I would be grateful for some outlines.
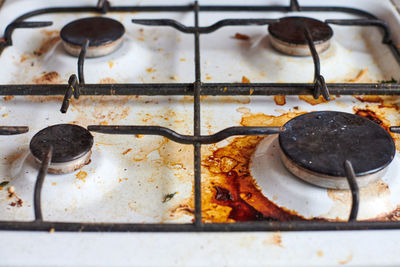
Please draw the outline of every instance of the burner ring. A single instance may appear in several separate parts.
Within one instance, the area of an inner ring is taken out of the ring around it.
[[[60,36],[63,41],[64,48],[70,55],[78,56],[80,52],[81,48],[87,38],[89,41],[89,46],[86,55],[88,57],[94,57],[103,56],[111,53],[117,49],[122,42],[122,37],[125,32],[125,28],[120,22],[110,18],[102,17],[92,17],[75,20],[69,23],[63,27],[60,33]]]
[[[89,162],[91,153],[91,149],[93,145],[93,137],[89,131],[81,126],[70,124],[58,124],[43,129],[36,134],[35,134],[30,143],[30,151],[37,161],[41,162],[44,156],[47,152],[50,145],[53,146],[53,152],[49,168],[49,172],[60,173],[70,172],[81,167]]]
[[[277,50],[286,54],[298,56],[307,56],[311,55],[307,40],[304,33],[304,28],[307,27],[310,31],[317,52],[322,52],[328,49],[330,45],[330,40],[333,35],[333,30],[329,25],[321,21],[315,19],[304,17],[286,17],[281,19],[277,22],[269,25],[268,29],[272,46]]]
[[[291,120],[284,125],[285,130],[279,134],[279,142],[282,154],[282,160],[285,166],[296,176],[308,182],[321,187],[340,189],[348,189],[344,164],[345,160],[350,160],[361,187],[379,179],[393,159],[395,154],[395,144],[389,133],[377,124],[363,117],[348,113],[328,111],[313,112],[301,115]]]

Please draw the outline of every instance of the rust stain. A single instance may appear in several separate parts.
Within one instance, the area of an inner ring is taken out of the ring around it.
[[[400,135],[390,132],[390,126],[395,125],[400,125],[400,120],[396,118],[398,118],[398,110],[397,106],[386,106],[380,105],[374,106],[370,106],[366,105],[368,106],[362,108],[358,107],[353,108],[355,114],[365,117],[373,121],[378,124],[387,131],[392,137],[395,143],[397,150],[400,151]],[[388,119],[392,117],[397,119],[390,119]]]
[[[353,83],[357,83],[361,81],[366,75],[368,71],[368,68],[364,68],[366,69],[362,69],[357,75],[354,79],[349,79],[349,82]]]
[[[8,96],[4,96],[3,98],[5,101],[9,101],[13,99],[15,97],[11,95],[6,95]]]
[[[43,38],[41,46],[37,49],[33,51],[33,54],[37,56],[40,56],[46,53],[58,43],[61,39],[59,35],[59,31],[55,30],[53,31],[43,30],[40,32],[46,35],[46,36],[47,37]]]
[[[132,151],[132,148],[130,148],[128,149],[121,154],[125,155]]]
[[[322,250],[318,250],[317,253],[318,258],[319,257],[323,257],[324,254]]]
[[[36,84],[57,84],[61,83],[60,77],[58,73],[54,71],[50,72],[43,72],[43,74],[39,77],[33,79],[33,82]]]
[[[114,62],[113,61],[109,61],[108,64],[110,69],[114,66]]]
[[[274,96],[274,100],[276,104],[282,106],[286,104],[286,97],[283,95],[276,95],[278,96]]]
[[[251,110],[249,108],[245,107],[240,107],[236,109],[236,111],[243,114],[247,114],[250,113]]]
[[[31,56],[24,54],[22,54],[20,61],[20,63],[22,63],[27,60],[31,58]]]
[[[226,146],[211,151],[211,155],[204,157],[202,162],[204,182],[202,186],[202,214],[204,222],[229,222],[259,220],[278,220],[282,221],[297,220],[302,220],[304,219],[293,212],[277,206],[262,194],[251,174],[249,168],[251,155],[253,154],[258,144],[264,138],[257,136],[237,137]],[[303,113],[295,113],[291,112],[280,116],[272,116],[261,114],[247,114],[243,116],[241,123],[244,126],[281,126],[290,119]]]
[[[10,154],[3,159],[6,160],[9,165],[10,165],[15,161],[21,157],[24,153],[24,151],[20,151],[12,154]]]
[[[299,99],[308,103],[311,105],[316,105],[324,103],[328,103],[330,101],[326,101],[321,95],[318,99],[314,99],[314,97],[310,95],[298,95]],[[334,96],[331,96],[331,101],[336,99],[335,98]]]
[[[110,84],[117,83],[117,81],[115,79],[108,77],[104,78],[103,78],[99,80],[99,83],[102,84]]]
[[[244,40],[249,40],[250,38],[249,36],[244,34],[238,33],[237,32],[234,36],[235,39]]]
[[[247,77],[243,76],[242,77],[241,83],[250,83],[250,81]]]
[[[13,207],[22,207],[23,203],[23,200],[16,194],[15,189],[13,186],[9,186],[11,187],[8,187],[8,197],[9,199],[13,199],[14,197],[14,201],[12,201],[9,205]]]
[[[157,70],[151,67],[149,68],[148,68],[145,70],[149,73],[153,73],[157,71]]]
[[[279,247],[284,248],[284,246],[282,244],[282,235],[279,233],[275,233],[277,234],[272,234],[272,236],[271,236],[262,242],[263,245],[275,245]]]
[[[80,171],[76,174],[76,178],[84,182],[85,182],[85,178],[87,177],[87,173],[84,171]]]
[[[344,265],[350,262],[350,260],[351,262],[353,258],[353,254],[351,253],[343,260],[338,261],[338,264]]]

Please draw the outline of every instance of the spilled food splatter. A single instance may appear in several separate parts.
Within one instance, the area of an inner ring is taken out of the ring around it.
[[[262,194],[250,172],[250,159],[258,144],[264,138],[259,136],[247,136],[235,138],[228,146],[217,149],[210,155],[203,159],[202,165],[206,171],[203,173],[202,198],[202,213],[204,222],[224,222],[247,221],[260,220],[279,221],[304,220],[304,218],[298,215],[293,211],[289,211],[282,207],[279,207]],[[289,120],[303,113],[288,113],[280,116],[270,116],[262,114],[247,114],[242,118],[241,125],[246,126],[281,126]]]

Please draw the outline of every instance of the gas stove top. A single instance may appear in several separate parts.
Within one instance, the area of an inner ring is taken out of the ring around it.
[[[399,229],[398,213],[400,184],[398,171],[400,164],[398,156],[400,119],[398,115],[399,75],[398,14],[389,1],[381,5],[371,1],[337,4],[333,1],[317,5],[300,1],[283,1],[242,5],[189,2],[132,4],[128,1],[100,1],[76,6],[58,1],[49,6],[38,2],[34,8],[28,8],[25,1],[5,2],[0,10],[0,25],[5,34],[0,41],[1,61],[0,78],[1,149],[0,154],[0,230],[81,231],[190,232]]]

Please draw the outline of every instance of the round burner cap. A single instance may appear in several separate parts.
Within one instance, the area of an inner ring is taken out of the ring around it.
[[[124,26],[119,22],[113,19],[104,17],[90,17],[76,20],[69,23],[63,27],[60,33],[62,40],[70,44],[75,45],[82,46],[85,40],[88,39],[89,41],[89,46],[99,46],[114,42],[122,37],[125,31]]]
[[[86,57],[96,57],[108,55],[116,50],[122,43],[122,37],[125,32],[124,26],[118,21],[104,17],[91,17],[77,20],[71,22],[62,28],[60,34],[65,50],[70,54],[74,56],[78,56],[85,41],[87,38],[89,41],[89,46],[86,52]]]
[[[30,149],[32,154],[40,161],[42,160],[50,145],[53,145],[53,153],[51,161],[53,163],[63,163],[72,161],[80,158],[87,154],[91,149],[93,145],[93,137],[89,131],[81,126],[69,124],[57,124],[43,129],[36,134],[35,134],[30,143]]]
[[[348,113],[328,111],[323,111],[319,112],[313,112],[301,115],[291,120],[284,125],[285,130],[279,135],[279,141],[281,149],[286,157],[295,164],[311,172],[332,177],[346,177],[344,166],[345,159],[351,161],[357,176],[362,176],[375,173],[382,170],[388,166],[394,158],[395,152],[395,144],[389,133],[376,123],[363,117]]]
[[[280,21],[270,24],[268,29],[270,34],[275,38],[283,42],[293,44],[307,44],[307,40],[304,33],[304,27],[307,27],[309,29],[315,45],[330,40],[333,35],[333,31],[331,27],[327,24],[321,21],[315,19],[304,17],[286,17],[278,20]]]

